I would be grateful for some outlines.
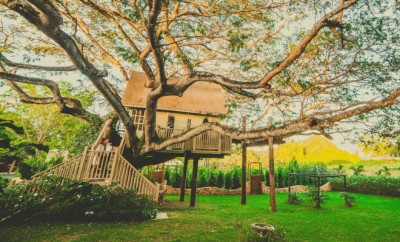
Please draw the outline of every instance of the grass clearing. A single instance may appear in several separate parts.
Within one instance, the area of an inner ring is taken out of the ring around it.
[[[61,223],[53,224],[45,223],[17,226],[8,226],[0,229],[0,237],[2,241],[237,241],[239,231],[249,227],[251,223],[260,222],[266,222],[278,227],[283,227],[287,233],[286,237],[290,241],[396,241],[400,233],[400,199],[396,198],[356,194],[357,200],[355,207],[349,208],[342,205],[343,201],[336,192],[330,192],[331,199],[322,204],[322,209],[317,209],[307,206],[306,202],[301,205],[290,205],[286,202],[287,194],[277,194],[278,213],[273,214],[269,212],[269,195],[256,195],[248,196],[248,205],[240,205],[240,196],[198,196],[196,207],[190,209],[187,204],[183,206],[173,206],[159,209],[162,212],[166,212],[170,218],[165,220],[126,223],[85,223],[69,224]],[[166,200],[178,200],[178,195],[169,195]]]

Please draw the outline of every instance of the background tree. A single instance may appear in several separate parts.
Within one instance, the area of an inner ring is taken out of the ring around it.
[[[0,166],[6,166],[10,164],[15,161],[18,162],[25,158],[29,155],[34,155],[37,150],[48,151],[48,147],[42,144],[34,143],[27,142],[26,140],[20,138],[19,136],[24,133],[24,129],[14,124],[13,120],[8,120],[0,118]]]
[[[381,108],[393,108],[397,113],[400,91],[398,83],[399,20],[395,1],[362,0],[314,1],[184,1],[174,0],[168,1],[154,0],[150,1],[50,0],[0,0],[3,24],[1,49],[2,54],[0,76],[18,95],[22,102],[56,105],[60,112],[88,120],[92,114],[86,110],[78,99],[62,94],[57,83],[51,80],[49,73],[72,73],[91,82],[116,113],[128,132],[128,139],[137,157],[135,166],[142,166],[140,157],[151,151],[165,148],[172,144],[184,141],[208,130],[213,130],[240,140],[244,139],[255,140],[271,137],[285,137],[311,130],[330,137],[328,133],[344,127],[337,124],[352,122],[367,123],[371,117],[383,114]],[[199,81],[217,83],[225,89],[231,108],[246,109],[252,107],[247,113],[253,117],[252,131],[244,132],[238,130],[239,125],[234,116],[227,120],[229,126],[210,122],[191,129],[178,136],[172,137],[159,143],[155,142],[155,114],[158,100],[163,96],[179,96],[194,83]],[[119,90],[133,68],[142,70],[147,76],[146,86],[152,89],[147,98],[145,116],[145,142],[138,151],[134,124],[120,101]],[[21,83],[44,86],[51,91],[45,96],[31,96],[21,87]],[[275,123],[269,127],[265,121],[267,116],[274,116]],[[45,64],[50,58],[58,66],[50,66]],[[19,58],[34,53],[35,58]],[[170,82],[171,78],[180,80],[174,84]]]

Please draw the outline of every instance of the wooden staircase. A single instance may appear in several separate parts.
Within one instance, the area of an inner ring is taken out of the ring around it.
[[[108,185],[114,182],[119,186],[125,189],[136,190],[138,194],[148,195],[154,200],[158,201],[159,195],[159,184],[152,182],[146,177],[121,155],[118,148],[112,151],[98,151],[91,149],[90,151],[87,146],[81,155],[74,157],[69,160],[37,174],[32,177],[32,181],[40,180],[42,177],[52,175],[67,178],[82,180],[102,185]],[[93,165],[97,163],[98,161],[98,165]]]

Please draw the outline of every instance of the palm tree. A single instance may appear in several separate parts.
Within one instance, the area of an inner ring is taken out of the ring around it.
[[[365,172],[363,165],[360,165],[356,167],[352,166],[350,166],[350,169],[353,170],[355,176],[356,175],[361,175],[362,172]]]

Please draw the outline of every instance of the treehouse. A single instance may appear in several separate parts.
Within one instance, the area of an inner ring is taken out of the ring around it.
[[[221,86],[211,83],[197,82],[187,89],[184,93],[182,97],[172,96],[161,97],[158,102],[156,116],[156,127],[157,136],[162,139],[166,139],[178,135],[191,128],[200,125],[205,122],[210,122],[219,121],[219,116],[226,113],[225,100]],[[201,157],[221,157],[231,153],[231,138],[220,134],[214,131],[207,131],[196,136],[188,141],[172,145],[166,149],[155,152],[161,155],[170,155],[171,158],[179,156],[184,156],[188,154],[195,155]],[[146,98],[151,89],[145,87],[146,77],[144,73],[137,72],[133,72],[129,81],[122,99],[122,103],[127,109],[132,117],[137,130],[138,137],[143,136],[144,123],[144,115],[146,103]]]

